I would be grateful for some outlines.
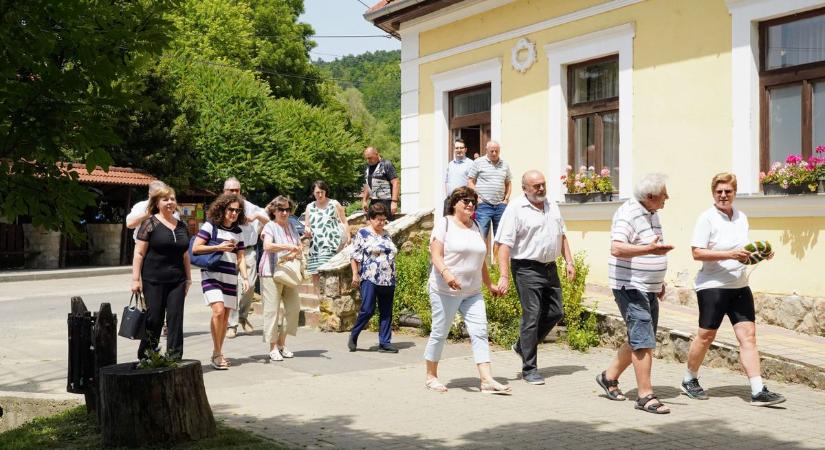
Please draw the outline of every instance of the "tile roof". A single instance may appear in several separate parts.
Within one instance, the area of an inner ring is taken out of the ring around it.
[[[393,1],[391,0],[380,0],[367,11],[367,13],[371,13],[377,11],[381,9]]]
[[[79,174],[79,182],[87,184],[103,184],[133,186],[147,186],[157,178],[139,169],[122,167],[110,166],[108,172],[103,171],[100,167],[96,167],[90,174],[86,169],[86,164],[71,163],[72,170]]]

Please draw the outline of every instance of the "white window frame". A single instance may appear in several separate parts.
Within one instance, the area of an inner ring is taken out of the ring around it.
[[[504,145],[501,141],[501,92],[502,58],[495,58],[466,66],[432,75],[431,79],[434,89],[434,123],[432,147],[433,178],[433,192],[432,203],[437,217],[443,213],[440,207],[445,197],[443,190],[443,181],[448,161],[449,113],[449,93],[456,90],[483,84],[489,83],[491,87],[491,139],[495,140]]]
[[[739,194],[752,194],[759,193],[760,121],[759,82],[759,22],[818,8],[825,6],[825,0],[727,0],[726,3],[732,18],[731,79],[732,89],[732,117],[733,121],[732,140],[732,170],[737,176]]]
[[[549,191],[552,198],[563,199],[560,178],[566,171],[568,150],[568,113],[567,66],[573,64],[610,55],[619,55],[619,136],[620,198],[628,198],[632,195],[633,103],[633,40],[635,36],[635,26],[631,23],[553,43],[544,46],[549,66],[549,118],[548,135],[550,163],[547,172],[549,176]]]

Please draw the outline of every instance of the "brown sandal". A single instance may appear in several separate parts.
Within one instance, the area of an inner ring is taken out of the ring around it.
[[[636,400],[635,409],[643,410],[643,411],[655,414],[670,414],[670,409],[662,410],[661,408],[666,406],[658,400],[657,396],[653,394],[650,394],[644,397],[641,397]]]
[[[608,380],[606,376],[606,371],[603,371],[601,374],[597,375],[596,380],[599,386],[603,388],[607,396],[610,400],[621,401],[626,400],[626,397],[618,387],[618,380]],[[616,388],[611,391],[611,387]]]

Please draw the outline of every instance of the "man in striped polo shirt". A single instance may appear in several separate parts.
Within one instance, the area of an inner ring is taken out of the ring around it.
[[[611,231],[611,255],[609,259],[609,281],[614,297],[627,326],[628,341],[620,347],[615,358],[603,372],[596,376],[596,380],[610,400],[625,400],[626,398],[618,388],[618,378],[629,365],[633,365],[637,383],[638,398],[634,408],[657,414],[665,414],[670,412],[669,408],[660,402],[653,393],[651,382],[652,354],[655,347],[659,308],[658,302],[665,292],[664,278],[667,270],[667,254],[674,246],[664,244],[661,224],[657,211],[663,208],[668,197],[665,176],[661,174],[648,174],[639,181],[634,190],[634,198],[627,200],[614,214]]]
[[[497,230],[499,222],[508,203],[511,192],[511,172],[508,164],[500,158],[500,146],[498,142],[491,140],[486,145],[486,155],[476,159],[467,174],[468,180],[468,187],[475,189],[479,198],[479,204],[476,209],[477,219],[481,233],[486,243],[491,221],[494,236]]]

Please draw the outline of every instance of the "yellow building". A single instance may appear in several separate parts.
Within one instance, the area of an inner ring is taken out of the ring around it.
[[[401,38],[401,66],[401,199],[404,212],[436,207],[444,200],[443,176],[455,136],[464,138],[471,153],[481,150],[489,138],[501,142],[501,157],[511,165],[517,196],[522,172],[540,168],[547,176],[551,199],[558,199],[574,251],[586,250],[593,284],[606,284],[611,216],[620,203],[631,196],[633,184],[643,173],[667,173],[670,199],[661,214],[666,239],[677,248],[670,254],[668,279],[675,285],[690,286],[700,264],[692,260],[689,242],[697,215],[712,204],[709,181],[716,172],[734,171],[740,183],[736,205],[750,217],[751,238],[771,241],[777,256],[754,271],[750,282],[755,291],[825,297],[825,194],[775,196],[762,194],[759,173],[791,153],[814,157],[816,145],[825,145],[825,0],[382,0],[364,15],[377,26]],[[612,202],[567,204],[560,178],[569,166],[609,167],[616,192]]]

